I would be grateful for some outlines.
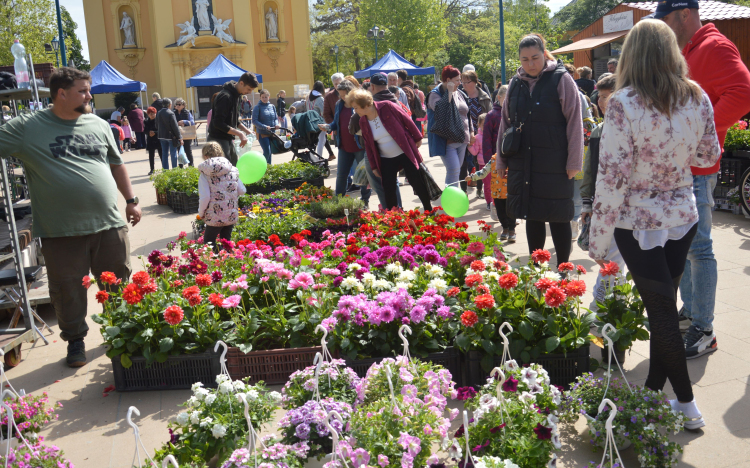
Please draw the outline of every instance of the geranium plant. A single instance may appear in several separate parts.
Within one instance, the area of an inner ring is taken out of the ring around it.
[[[207,462],[217,455],[220,459],[235,450],[241,442],[247,440],[248,430],[247,424],[243,416],[244,404],[239,401],[237,395],[244,394],[249,406],[249,412],[252,424],[257,429],[271,420],[272,414],[280,402],[282,396],[277,392],[267,392],[265,386],[261,383],[251,386],[240,380],[232,381],[228,376],[221,374],[216,377],[218,389],[206,389],[200,381],[192,386],[193,395],[182,405],[186,410],[177,415],[175,421],[169,423],[170,440],[156,453],[155,459],[160,462],[168,454],[173,454],[179,463],[190,463],[197,459]]]
[[[604,444],[606,434],[604,425],[610,413],[608,406],[599,414],[598,407],[605,396],[616,404],[618,411],[613,422],[615,440],[620,445],[627,441],[632,443],[642,467],[669,467],[677,465],[677,457],[682,451],[682,447],[668,438],[670,433],[676,434],[683,429],[684,416],[672,411],[666,393],[634,385],[628,385],[624,380],[613,377],[608,387],[605,379],[596,377],[588,373],[579,377],[569,391],[565,392],[561,409],[562,419],[568,422],[575,422],[581,414],[587,418],[592,445],[595,451]]]
[[[354,371],[346,365],[343,360],[338,359],[330,362],[325,362],[320,365],[318,384],[318,391],[321,398],[326,398],[330,397],[337,401],[353,404],[357,401],[357,388],[360,384],[360,379]],[[302,406],[308,401],[313,399],[316,387],[315,378],[316,366],[311,366],[302,370],[296,371],[290,375],[289,380],[282,389],[282,405],[286,410]]]

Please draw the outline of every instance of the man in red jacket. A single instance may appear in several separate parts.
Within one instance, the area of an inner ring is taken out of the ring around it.
[[[664,0],[659,2],[654,17],[667,23],[674,32],[688,64],[690,77],[698,83],[708,95],[714,108],[716,131],[722,148],[728,128],[750,111],[750,73],[742,61],[737,47],[716,29],[712,22],[702,26],[699,15],[699,4],[697,0]],[[683,276],[679,288],[684,305],[680,313],[680,328],[687,331],[685,338],[687,359],[693,359],[716,350],[717,342],[713,324],[717,279],[717,265],[714,255],[711,236],[713,193],[720,168],[720,161],[714,167],[705,169],[693,167],[694,191],[699,213],[698,231],[692,242]]]

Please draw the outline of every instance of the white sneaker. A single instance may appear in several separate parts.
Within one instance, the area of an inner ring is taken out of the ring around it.
[[[579,234],[579,222],[577,221],[571,221],[572,239],[572,240],[576,240],[578,238]]]
[[[669,400],[670,405],[674,413],[678,414],[683,413],[685,420],[683,424],[684,428],[690,430],[695,430],[706,425],[701,413],[697,406],[695,399],[688,403],[681,403],[677,399],[673,400]]]

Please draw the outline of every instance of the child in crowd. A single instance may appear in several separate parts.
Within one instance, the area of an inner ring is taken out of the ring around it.
[[[227,240],[231,239],[232,230],[238,219],[238,200],[240,196],[246,193],[246,188],[239,178],[239,172],[225,156],[219,144],[215,142],[209,142],[201,149],[204,161],[198,166],[200,173],[198,184],[199,200],[199,214],[206,224],[203,240],[205,244],[213,244],[214,253],[219,251],[217,238]]]
[[[482,158],[483,127],[484,128],[486,113],[483,113],[478,116],[477,120],[477,124],[478,132],[474,141],[474,143],[469,145],[467,149],[472,156],[476,157],[479,164],[483,166],[485,164]],[[487,206],[488,212],[490,209],[490,203],[491,202],[487,201]],[[479,188],[477,194],[478,197],[482,197]],[[489,182],[489,180],[485,179],[485,182]],[[481,184],[479,186],[483,188]]]
[[[128,152],[131,151],[131,145],[134,139],[134,133],[133,133],[128,120],[127,117],[122,117],[122,121],[121,130],[122,128],[124,138],[123,143],[123,149]]]
[[[296,113],[296,108],[295,106],[291,106],[288,111],[288,115],[289,121],[288,128],[292,133],[296,133],[292,125],[292,118]]]
[[[493,155],[489,162],[480,170],[466,177],[466,182],[481,180],[486,180],[486,177],[491,174],[491,181],[490,188],[497,215],[501,223],[503,230],[500,237],[500,241],[506,241],[513,244],[516,240],[516,232],[515,234],[516,219],[508,216],[506,207],[507,197],[507,168],[504,177],[500,178],[497,173],[495,166],[496,159],[496,155]]]
[[[145,110],[148,117],[144,123],[144,132],[146,133],[147,143],[147,148],[149,159],[150,171],[147,175],[152,175],[154,171],[155,155],[159,152],[159,160],[161,160],[161,148],[156,129],[155,121],[157,110],[153,107],[149,107]]]

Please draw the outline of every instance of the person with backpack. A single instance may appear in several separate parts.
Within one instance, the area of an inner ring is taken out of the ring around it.
[[[414,82],[408,79],[408,73],[404,70],[399,70],[397,73],[399,85],[406,95],[409,109],[410,110],[412,119],[417,126],[421,129],[421,123],[417,120],[426,117],[426,112],[418,94],[418,90],[416,90]]]

